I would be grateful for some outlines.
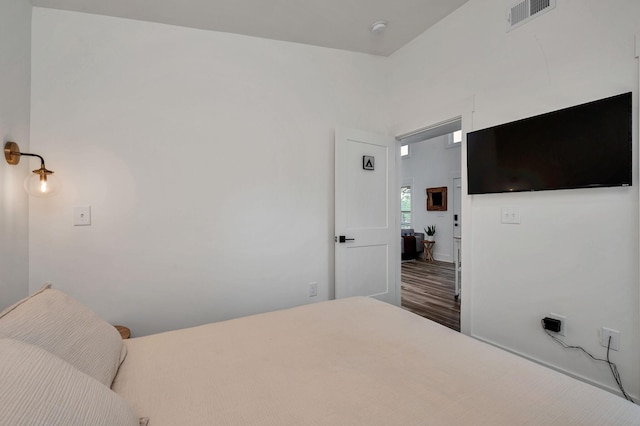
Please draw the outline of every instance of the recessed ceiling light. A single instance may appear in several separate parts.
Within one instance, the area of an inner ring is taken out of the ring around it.
[[[387,26],[387,22],[385,21],[378,21],[374,23],[373,23],[371,27],[370,28],[370,32],[375,35],[382,34],[380,33],[384,32]]]

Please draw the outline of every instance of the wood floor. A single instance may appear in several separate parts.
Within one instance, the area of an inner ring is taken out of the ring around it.
[[[419,259],[414,262],[404,262],[401,267],[402,271],[401,302],[402,307],[415,313],[444,325],[460,332],[460,304],[459,299],[455,299],[455,272],[453,263],[437,261],[429,263]]]

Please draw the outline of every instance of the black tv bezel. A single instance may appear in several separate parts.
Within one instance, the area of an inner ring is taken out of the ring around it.
[[[633,133],[632,92],[625,92],[620,94],[611,96],[580,104],[525,118],[473,131],[467,133],[467,187],[469,195],[497,194],[508,193],[551,191],[573,189],[599,188],[614,187],[632,187],[633,163]],[[469,172],[469,151],[470,135],[473,139],[474,134],[490,131],[507,126],[511,126],[523,122],[529,122],[535,120],[543,120],[547,117],[554,115],[558,115],[576,109],[610,101],[622,97],[627,97],[628,107],[628,136],[627,140],[629,153],[626,177],[625,181],[613,184],[605,183],[597,183],[593,184],[564,186],[557,185],[541,188],[519,189],[485,190],[478,190],[472,191],[471,176]]]

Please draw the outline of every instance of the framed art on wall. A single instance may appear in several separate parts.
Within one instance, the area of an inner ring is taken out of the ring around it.
[[[426,188],[427,198],[427,211],[447,211],[447,186],[442,187]]]

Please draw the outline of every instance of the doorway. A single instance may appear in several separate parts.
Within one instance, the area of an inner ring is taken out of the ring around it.
[[[413,239],[402,236],[401,245],[412,244],[414,238],[418,247],[415,257],[408,262],[405,256],[401,266],[401,306],[406,309],[460,332],[460,317],[459,276],[456,260],[458,259],[461,222],[461,164],[462,126],[461,117],[397,138],[400,144],[401,159],[399,168],[402,200],[401,205],[401,235],[413,235]],[[428,197],[438,191],[447,193],[445,201],[439,208],[434,208]],[[433,229],[435,229],[434,243],[422,243]],[[407,204],[407,193],[411,200]]]

